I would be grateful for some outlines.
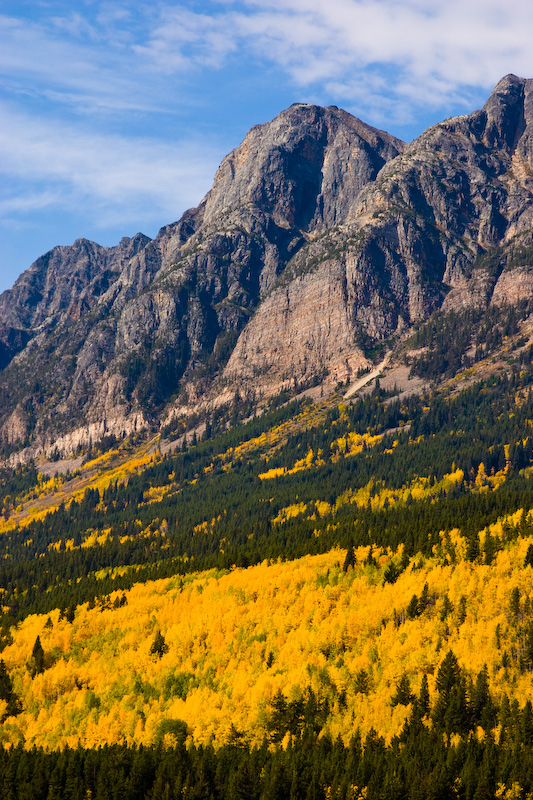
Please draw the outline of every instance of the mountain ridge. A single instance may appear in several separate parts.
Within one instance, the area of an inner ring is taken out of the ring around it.
[[[533,218],[533,81],[510,75],[499,81],[482,110],[434,125],[408,145],[337,108],[295,104],[268,123],[254,127],[219,166],[212,188],[197,208],[186,211],[178,222],[163,227],[153,241],[139,234],[110,249],[83,240],[41,256],[0,299],[0,435],[6,453],[27,448],[26,456],[57,451],[66,454],[110,434],[120,436],[146,428],[152,431],[190,414],[210,414],[242,395],[259,405],[281,391],[296,391],[319,382],[326,392],[370,366],[369,347],[406,333],[434,312],[513,304],[528,298],[533,287],[530,229]]]

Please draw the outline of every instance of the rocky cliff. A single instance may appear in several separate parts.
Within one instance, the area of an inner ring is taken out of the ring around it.
[[[253,128],[240,146],[225,158],[204,201],[150,240],[140,234],[108,249],[83,240],[54,250],[37,261],[0,300],[0,430],[4,444],[68,451],[108,433],[123,434],[230,400],[237,390],[257,398],[321,380],[326,387],[347,379],[369,362],[367,346],[406,330],[436,310],[516,303],[532,295],[533,147],[533,81],[509,75],[499,83],[482,110],[435,125],[408,146],[338,109],[295,104],[269,123]]]
[[[533,81],[508,76],[499,83],[483,109],[467,116],[451,119],[431,128],[384,166],[374,181],[368,181],[351,204],[342,224],[316,241],[307,243],[287,266],[282,285],[274,289],[242,333],[225,370],[227,381],[265,385],[279,389],[288,378],[302,380],[327,368],[330,383],[347,379],[364,360],[354,344],[363,335],[376,341],[402,331],[437,310],[457,310],[492,302],[503,305],[531,297],[531,239],[533,172]]]

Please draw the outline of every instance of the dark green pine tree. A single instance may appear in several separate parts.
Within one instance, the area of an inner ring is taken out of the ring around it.
[[[427,715],[429,712],[430,704],[430,700],[428,682],[427,676],[425,673],[422,678],[419,697],[419,704],[421,712],[423,716]]]
[[[391,700],[391,704],[393,707],[399,705],[408,705],[413,701],[415,697],[411,690],[411,684],[408,675],[404,672],[400,678],[396,685],[396,691]]]
[[[250,770],[249,761],[248,757],[244,757],[238,767],[232,776],[230,782],[228,800],[256,800],[257,794],[256,788],[257,786],[257,779],[252,774]]]
[[[279,743],[283,738],[287,729],[287,702],[283,693],[280,688],[277,693],[273,696],[271,703],[272,711],[268,720],[268,728],[270,741],[274,743]]]
[[[343,572],[346,573],[350,567],[354,568],[356,564],[355,554],[353,544],[348,547],[343,567]]]
[[[12,749],[6,763],[4,762],[0,771],[0,795],[3,800],[18,800],[17,781],[17,772],[18,762],[23,749],[22,742],[17,747]]]
[[[419,601],[418,597],[415,593],[411,599],[407,607],[406,612],[409,619],[413,619],[419,615]]]
[[[287,800],[290,795],[291,784],[284,765],[280,751],[277,751],[272,760],[270,766],[264,777],[264,787],[262,797],[266,800]]]
[[[457,683],[461,673],[457,658],[451,649],[450,649],[443,660],[437,674],[436,683],[436,687],[440,694],[447,696]]]
[[[0,658],[0,700],[4,700],[7,704],[6,710],[4,714],[0,719],[0,723],[2,722],[10,716],[14,716],[18,714],[23,710],[19,699],[13,690],[12,683],[4,661]]]
[[[30,659],[27,664],[28,670],[32,678],[36,675],[44,672],[45,666],[45,660],[44,651],[41,644],[39,635],[35,641]]]
[[[478,673],[475,684],[472,688],[470,705],[472,718],[475,723],[479,724],[487,731],[495,727],[497,720],[497,709],[492,700],[490,693],[488,678],[488,668],[484,664],[484,668]]]
[[[484,563],[488,565],[492,564],[496,556],[498,549],[498,543],[496,539],[490,534],[490,531],[487,531],[483,548],[484,559]]]
[[[17,792],[17,797],[23,800],[29,800],[39,795],[37,793],[42,786],[38,787],[34,782],[33,768],[35,764],[35,753],[32,757],[25,749],[20,752],[16,773],[15,784]]]
[[[63,800],[64,796],[63,787],[62,773],[59,765],[56,765],[50,777],[48,787],[48,793],[45,800]]]
[[[469,716],[469,708],[465,680],[456,657],[450,649],[442,662],[437,674],[436,685],[439,695],[433,709],[432,718],[436,729],[444,732],[449,735],[454,732],[463,733],[468,730],[470,721]]]
[[[480,547],[479,534],[475,533],[468,540],[466,556],[467,560],[471,562],[475,562],[478,558],[480,554]]]
[[[424,585],[419,601],[418,606],[418,613],[421,614],[427,609],[431,602],[431,600],[429,592],[429,588],[427,582]]]
[[[67,749],[67,755],[64,782],[64,797],[74,800],[84,798],[85,792],[84,793],[81,750],[73,750]]]
[[[527,700],[521,713],[520,726],[521,739],[524,744],[530,747],[533,743],[533,707],[531,701]]]
[[[367,694],[370,690],[370,678],[367,671],[364,669],[360,669],[355,673],[354,688],[356,693]]]
[[[156,634],[153,642],[150,648],[150,654],[156,656],[160,658],[169,651],[169,647],[166,643],[164,638],[159,629]]]
[[[520,612],[520,592],[518,587],[514,587],[511,593],[510,599],[509,608],[510,613],[515,620]]]

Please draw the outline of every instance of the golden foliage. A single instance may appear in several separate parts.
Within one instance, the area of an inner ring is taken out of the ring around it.
[[[2,653],[25,710],[0,730],[0,739],[14,741],[23,733],[27,746],[98,745],[119,740],[150,744],[162,719],[184,719],[197,740],[223,742],[231,722],[253,742],[263,739],[269,701],[280,689],[288,699],[297,699],[307,686],[330,701],[329,733],[347,740],[356,726],[365,734],[373,727],[388,740],[400,730],[409,709],[390,705],[398,678],[406,672],[416,693],[424,673],[428,675],[430,691],[434,691],[434,675],[444,653],[452,647],[462,666],[475,675],[487,663],[493,694],[533,700],[533,688],[529,674],[521,672],[515,662],[502,667],[502,650],[520,646],[520,636],[509,613],[510,587],[518,587],[522,604],[532,601],[531,568],[522,568],[530,539],[510,539],[490,566],[465,562],[459,531],[444,535],[431,560],[416,557],[393,585],[383,580],[391,558],[399,564],[403,549],[372,548],[374,563],[368,563],[369,547],[356,549],[356,566],[343,573],[345,551],[339,550],[286,563],[262,564],[248,569],[205,573],[136,585],[127,594],[127,606],[79,607],[72,625],[52,611],[52,626],[45,627],[46,616],[29,616],[13,633],[13,642]],[[25,665],[38,635],[45,651],[46,670],[32,679]],[[406,612],[414,594],[419,596],[427,583],[429,605],[413,619]],[[170,651],[157,659],[149,652],[156,632],[160,630]],[[356,691],[357,677],[364,669],[370,685],[367,694]],[[510,525],[509,519],[490,526],[493,537]],[[453,564],[447,556],[452,545],[456,554]]]

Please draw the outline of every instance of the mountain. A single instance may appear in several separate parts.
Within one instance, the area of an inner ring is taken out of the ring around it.
[[[6,454],[27,447],[26,455],[68,453],[104,438],[175,425],[182,418],[229,408],[237,396],[257,405],[285,390],[296,391],[319,382],[326,393],[371,365],[376,345],[383,343],[394,353],[407,333],[433,314],[505,308],[529,300],[533,287],[532,259],[533,169],[533,81],[510,75],[498,83],[482,110],[437,124],[408,145],[336,108],[295,104],[268,123],[252,128],[240,146],[225,158],[205,199],[176,223],[163,227],[153,242],[140,234],[108,249],[80,239],[70,247],[56,248],[33,264],[0,299],[0,431]]]
[[[19,799],[244,800],[384,800],[388,798],[525,798],[533,796],[533,317],[530,200],[530,83],[509,75],[479,112],[436,125],[407,147],[338,110],[297,105],[257,129],[223,163],[204,203],[150,241],[140,235],[107,249],[82,240],[44,256],[2,298],[4,432],[9,432],[13,463],[0,466],[0,797]],[[21,462],[48,441],[50,460]],[[78,458],[59,458],[82,444]],[[110,434],[133,433],[118,442]]]

